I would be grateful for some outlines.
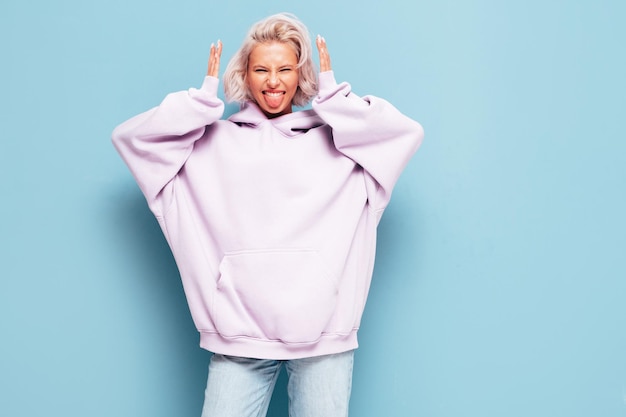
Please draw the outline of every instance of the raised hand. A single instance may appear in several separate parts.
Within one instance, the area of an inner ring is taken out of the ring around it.
[[[222,50],[222,44],[221,40],[217,40],[217,45],[211,43],[210,54],[208,64],[207,75],[218,78],[219,74],[220,59]]]
[[[321,36],[319,34],[316,38],[316,43],[319,54],[320,72],[331,71],[331,63],[326,43],[325,39]]]

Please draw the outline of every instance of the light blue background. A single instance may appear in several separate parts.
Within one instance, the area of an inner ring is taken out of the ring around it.
[[[210,43],[222,38],[225,60],[231,56],[251,23],[274,12],[291,10],[328,41],[337,79],[350,81],[356,93],[383,96],[425,127],[426,141],[401,178],[380,227],[379,251],[374,281],[360,336],[352,400],[352,416],[506,417],[626,417],[626,162],[625,1],[614,0],[529,1],[519,2],[490,0],[419,2],[412,1],[218,2],[191,0],[7,1],[0,6],[1,221],[0,284],[0,416],[200,416],[209,353],[201,351],[170,252],[135,183],[110,143],[111,130],[127,118],[157,104],[169,92],[201,85]],[[269,411],[272,417],[285,416],[284,376]]]

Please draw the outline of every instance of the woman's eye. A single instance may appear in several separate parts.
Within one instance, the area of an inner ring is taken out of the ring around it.
[[[254,72],[260,72],[258,73],[263,72],[267,72],[267,70],[259,68],[258,68],[254,70],[256,71]]]
[[[279,71],[283,72],[287,72],[291,71],[291,68],[284,68]]]

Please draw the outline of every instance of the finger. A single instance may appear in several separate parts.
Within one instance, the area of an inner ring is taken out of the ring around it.
[[[221,40],[218,40],[217,42],[217,46],[216,51],[218,59],[221,57],[222,49],[222,47],[223,45]]]
[[[218,77],[219,73],[219,67],[221,51],[221,42],[222,41],[218,40],[217,45],[213,47],[211,52],[212,54],[212,76],[217,77]]]
[[[207,68],[207,76],[211,76],[213,75],[213,71],[214,63],[213,65],[215,50],[215,45],[212,43],[210,47],[210,51],[209,56]]]
[[[328,70],[328,50],[326,46],[326,42],[322,36],[318,36],[317,40],[318,44],[318,48],[320,57],[320,71],[323,72]]]
[[[316,46],[317,46],[320,63],[320,67],[322,63],[322,62],[324,58],[323,56],[324,54],[324,46],[323,44],[321,35],[317,35],[316,40]]]
[[[321,58],[321,55],[323,55],[326,48],[324,40],[321,36],[322,35],[317,35],[316,40],[316,42],[317,48]]]

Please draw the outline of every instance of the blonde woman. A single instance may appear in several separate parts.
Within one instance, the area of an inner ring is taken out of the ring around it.
[[[114,144],[136,179],[173,252],[202,347],[212,352],[202,417],[265,416],[280,367],[287,369],[290,417],[336,417],[348,415],[354,349],[373,270],[376,241],[376,229],[398,177],[422,141],[423,131],[419,124],[404,115],[383,99],[371,96],[358,97],[347,83],[336,83],[325,39],[316,38],[320,66],[318,75],[312,59],[312,48],[307,28],[293,15],[279,13],[254,24],[223,74],[225,98],[241,103],[241,110],[227,119],[222,119],[224,104],[218,97],[221,41],[211,47],[207,74],[200,88],[169,94],[160,105],[121,124],[113,132]],[[293,111],[311,102],[313,109]]]

